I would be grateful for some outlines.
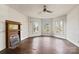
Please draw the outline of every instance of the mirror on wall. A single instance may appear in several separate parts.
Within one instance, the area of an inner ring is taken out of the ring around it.
[[[18,25],[14,24],[8,24],[8,29],[11,30],[18,30]]]

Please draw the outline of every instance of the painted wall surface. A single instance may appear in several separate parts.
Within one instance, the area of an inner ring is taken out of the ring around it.
[[[71,42],[78,46],[79,48],[79,6],[75,7],[69,14],[68,12],[67,19],[67,28],[66,31],[67,29],[67,33],[66,36],[67,34],[67,39]]]
[[[21,27],[21,40],[22,40],[28,37],[28,28],[27,30],[28,26],[28,21],[26,17],[20,13],[13,9],[5,5],[0,5],[0,51],[4,49],[6,44],[4,43],[6,42],[5,37],[5,20],[10,20],[14,21],[19,22],[22,24]]]

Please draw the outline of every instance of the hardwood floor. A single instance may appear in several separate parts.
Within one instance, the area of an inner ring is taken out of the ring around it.
[[[6,49],[4,52],[3,50],[3,54],[78,54],[79,52],[79,48],[68,41],[64,39],[59,39],[55,37],[31,37],[33,38],[24,39],[26,40],[22,41],[21,45],[15,49],[11,50],[12,49]]]

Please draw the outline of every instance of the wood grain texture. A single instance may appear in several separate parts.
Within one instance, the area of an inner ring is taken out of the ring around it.
[[[6,42],[6,49],[9,49],[7,48],[12,49],[16,47],[17,47],[17,45],[13,46],[12,43],[13,45],[12,41],[15,39],[11,39],[17,37],[13,35],[18,34],[16,35],[20,37],[19,38],[18,42],[19,40],[18,45],[19,45],[21,41],[21,35],[20,31],[21,33],[20,29],[21,30],[20,26],[21,28],[20,24],[21,26],[20,22],[18,22],[6,20],[5,23],[5,34],[6,38],[5,36]],[[13,27],[15,27],[11,25],[17,25],[18,28],[16,29],[9,28],[10,26]]]
[[[55,37],[48,37],[44,36],[46,37],[42,36],[44,37],[40,36],[38,37],[31,37],[22,41],[21,45],[15,49],[10,50],[12,49],[5,49],[7,50],[3,51],[3,54],[78,54],[79,52],[79,48],[73,44],[68,41],[64,39],[60,39]]]

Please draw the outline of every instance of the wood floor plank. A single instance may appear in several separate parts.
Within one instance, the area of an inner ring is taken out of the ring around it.
[[[5,54],[78,54],[79,52],[79,48],[73,44],[68,41],[64,39],[59,39],[55,37],[48,37],[44,36],[46,37],[42,36],[44,37],[40,36],[42,37],[33,37],[26,39],[23,41],[22,42],[20,46],[15,49],[11,50],[12,49],[7,49],[2,53]]]

